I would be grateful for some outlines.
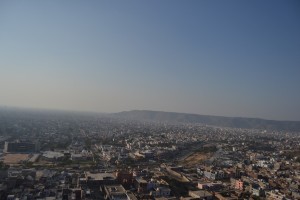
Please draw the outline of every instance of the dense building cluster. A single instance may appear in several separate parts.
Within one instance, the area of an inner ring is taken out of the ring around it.
[[[128,120],[89,114],[52,113],[52,114],[35,113],[30,115],[9,116],[0,123],[0,143],[3,151],[0,155],[1,160],[0,173],[0,199],[14,200],[19,199],[67,199],[109,199],[113,200],[156,199],[272,199],[300,199],[300,134],[291,132],[278,132],[267,130],[227,128],[208,126],[202,124],[149,122],[132,121]]]

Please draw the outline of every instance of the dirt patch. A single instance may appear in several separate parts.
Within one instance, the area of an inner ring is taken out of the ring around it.
[[[4,162],[6,164],[17,164],[27,160],[30,158],[30,154],[8,154],[4,155],[3,163]]]
[[[212,154],[213,153],[204,153],[200,152],[196,152],[190,155],[182,161],[181,162],[180,164],[187,167],[193,167],[197,165],[210,158]]]

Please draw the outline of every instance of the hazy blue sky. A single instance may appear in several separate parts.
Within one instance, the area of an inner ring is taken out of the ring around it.
[[[171,0],[155,1],[40,1],[0,1],[0,105],[11,106],[114,112],[135,109],[146,109],[216,115],[257,117],[273,119],[300,120],[300,2],[287,0],[245,1],[177,1]]]

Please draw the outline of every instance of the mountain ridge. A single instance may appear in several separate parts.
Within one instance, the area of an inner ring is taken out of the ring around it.
[[[129,111],[125,111],[112,114],[114,117],[125,118],[135,120],[155,121],[166,122],[171,122],[194,123],[198,123],[215,126],[237,128],[249,128],[270,130],[285,131],[291,131],[300,132],[300,121],[276,120],[272,120],[259,118],[241,117],[231,117],[221,116],[205,115],[185,113],[173,112],[158,111],[146,110],[133,110]]]

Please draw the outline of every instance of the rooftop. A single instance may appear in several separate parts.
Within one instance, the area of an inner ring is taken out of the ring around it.
[[[85,172],[85,177],[89,179],[96,180],[103,180],[114,179],[116,178],[114,174],[112,173],[97,173]]]

